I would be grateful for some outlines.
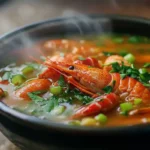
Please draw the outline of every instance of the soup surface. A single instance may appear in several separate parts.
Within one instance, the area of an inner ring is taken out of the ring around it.
[[[0,93],[1,101],[10,107],[18,111],[44,119],[69,125],[101,127],[108,126],[116,126],[142,124],[150,122],[150,39],[146,37],[129,35],[106,35],[81,37],[75,38],[61,39],[47,40],[36,45],[34,49],[34,54],[30,56],[30,60],[25,62],[10,64],[4,68],[0,68]],[[40,57],[36,57],[36,53],[40,53]]]

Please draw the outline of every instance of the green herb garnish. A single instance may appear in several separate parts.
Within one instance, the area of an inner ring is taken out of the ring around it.
[[[119,44],[123,43],[124,41],[125,40],[121,37],[116,37],[112,39],[113,42]]]
[[[56,96],[52,96],[47,100],[48,102],[46,107],[45,107],[47,112],[51,112],[57,105],[58,107],[58,98]]]
[[[102,53],[106,56],[117,55],[119,55],[123,57],[129,53],[125,51],[120,51],[119,49],[119,52],[109,52],[105,51]]]
[[[123,114],[127,114],[129,110],[130,111],[133,107],[132,103],[128,102],[124,102],[126,103],[121,103],[120,106],[120,108]]]
[[[113,89],[113,87],[111,86],[107,86],[103,88],[103,91],[105,91],[105,93],[111,93]]]
[[[66,84],[63,76],[61,75],[58,81],[58,85],[60,85],[62,87],[66,86]]]
[[[149,85],[150,77],[150,73],[146,71],[141,71],[141,69],[139,69],[139,70],[134,67],[133,65],[131,66],[125,66],[123,62],[122,62],[121,66],[118,62],[115,62],[109,65],[112,65],[112,70],[109,72],[113,73],[115,72],[120,73],[122,79],[123,79],[128,76],[138,80],[139,81],[145,86],[146,86],[150,87]]]
[[[79,56],[78,59],[82,61],[86,59],[85,58],[81,56]]]
[[[100,114],[96,116],[95,115],[95,120],[99,121],[101,124],[105,124],[106,123],[108,119],[107,116],[101,113],[102,114]]]
[[[62,87],[60,86],[54,86],[50,87],[50,92],[55,95],[58,95],[62,93]]]
[[[11,76],[11,72],[9,71],[10,72],[5,72],[2,77],[2,80],[9,80]]]
[[[78,100],[82,102],[82,104],[87,104],[91,102],[92,100],[93,102],[93,98],[91,98],[91,97],[84,94],[79,91],[80,90],[75,89],[72,91],[74,96],[73,97]]]
[[[141,104],[142,103],[142,99],[140,98],[135,98],[134,100],[134,104],[137,105]]]
[[[44,101],[44,98],[41,97],[34,93],[30,93],[32,92],[28,93],[28,95],[31,99],[32,100],[35,102],[42,101]]]
[[[106,56],[116,55],[115,54],[117,53],[111,52],[105,52],[104,50],[103,54]]]
[[[20,74],[15,74],[17,75],[13,75],[11,78],[11,83],[15,85],[16,86],[18,86],[24,83],[26,80],[25,76],[24,76]]]
[[[133,63],[135,60],[135,58],[133,54],[130,53],[124,56],[125,61],[126,59],[129,63]]]
[[[150,63],[145,63],[143,67],[146,68],[150,68]]]

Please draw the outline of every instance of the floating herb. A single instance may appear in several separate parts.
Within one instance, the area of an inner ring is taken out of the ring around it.
[[[133,65],[131,66],[125,66],[123,62],[122,62],[121,66],[118,62],[115,62],[109,65],[112,65],[112,70],[110,71],[111,73],[116,72],[120,73],[122,79],[123,79],[128,76],[136,79],[141,82],[144,86],[146,86],[150,87],[149,85],[150,77],[150,73],[146,71],[143,72],[142,73],[140,68],[139,70],[134,67]],[[110,87],[109,88],[110,90]],[[107,91],[107,88],[106,89]]]
[[[64,87],[66,84],[63,76],[61,75],[58,81],[58,85],[61,85],[59,86]]]
[[[145,63],[143,67],[146,68],[150,68],[150,61],[149,63]]]

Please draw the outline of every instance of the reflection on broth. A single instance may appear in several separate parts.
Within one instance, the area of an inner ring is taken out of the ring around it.
[[[0,95],[3,102],[15,110],[44,119],[50,120],[70,125],[87,126],[97,126],[101,127],[108,126],[113,126],[132,125],[145,123],[149,123],[150,119],[150,39],[142,36],[128,35],[105,34],[99,36],[93,35],[82,37],[74,37],[66,39],[61,39],[47,40],[36,45],[35,52],[39,53],[41,57],[30,56],[30,61],[17,64],[8,65],[0,70],[1,81],[0,82]]]

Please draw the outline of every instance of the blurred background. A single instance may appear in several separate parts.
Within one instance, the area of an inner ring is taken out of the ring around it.
[[[51,18],[62,16],[66,16],[81,13],[95,13],[120,14],[133,16],[137,16],[150,18],[150,0],[0,0],[0,34],[2,34],[10,31],[18,27],[35,22]]]
[[[19,27],[39,21],[40,21],[57,17],[72,16],[70,15],[87,14],[101,13],[110,14],[119,14],[123,15],[136,16],[148,18],[150,19],[150,0],[0,0],[0,35],[11,31]],[[12,144],[11,144],[0,132],[0,150],[19,150]]]

